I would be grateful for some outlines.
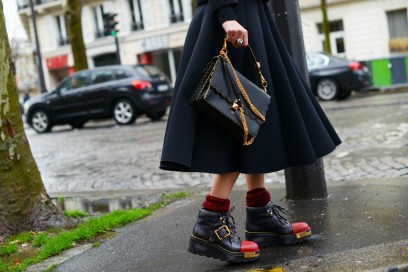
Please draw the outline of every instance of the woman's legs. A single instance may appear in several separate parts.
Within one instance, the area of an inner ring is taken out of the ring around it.
[[[215,175],[213,181],[212,187],[210,193],[211,196],[216,197],[222,199],[228,199],[232,189],[239,175],[239,172],[231,172],[233,173],[217,174]]]
[[[246,178],[247,190],[248,192],[259,188],[265,188],[265,183],[264,174],[246,174]]]

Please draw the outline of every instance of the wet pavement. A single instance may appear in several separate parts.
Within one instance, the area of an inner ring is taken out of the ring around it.
[[[262,257],[258,262],[246,265],[235,266],[187,253],[188,240],[200,206],[211,180],[208,174],[167,172],[157,169],[166,121],[153,122],[141,117],[134,126],[118,127],[111,121],[89,122],[83,130],[72,130],[67,126],[56,127],[51,134],[39,135],[28,129],[27,134],[48,191],[54,197],[67,196],[65,203],[70,209],[99,210],[132,207],[164,191],[183,190],[196,192],[192,199],[176,203],[137,223],[118,229],[118,236],[84,252],[62,263],[53,271],[171,271],[245,271],[249,272],[266,271],[281,267],[286,271],[386,271],[408,271],[408,235],[406,231],[408,223],[408,111],[408,91],[388,94],[359,95],[347,100],[321,103],[344,143],[324,160],[329,196],[327,200],[301,201],[292,202],[284,200],[285,193],[283,172],[268,174],[267,180],[274,202],[289,209],[289,216],[292,221],[305,221],[311,224],[314,236],[302,245],[261,248]],[[232,194],[231,201],[236,207],[234,214],[239,233],[244,233],[244,181],[240,179]],[[33,267],[32,271],[43,271]]]
[[[158,169],[166,120],[154,122],[142,117],[134,125],[122,127],[116,126],[113,121],[93,122],[87,123],[84,129],[73,130],[68,126],[59,126],[54,128],[52,133],[38,135],[32,129],[27,128],[28,139],[40,170],[48,193],[53,196],[64,195],[77,195],[83,193],[108,194],[121,191],[125,194],[139,193],[143,190],[159,189],[192,190],[198,188],[204,189],[210,185],[211,178],[209,174],[168,172]],[[343,141],[342,145],[324,159],[326,180],[335,182],[374,178],[388,178],[408,176],[408,91],[387,94],[373,93],[366,95],[358,95],[347,100],[321,103]],[[266,175],[268,184],[284,183],[283,171]],[[241,186],[244,182],[242,178],[238,182]]]
[[[289,218],[293,221],[305,221],[310,223],[313,233],[313,237],[303,244],[292,246],[278,246],[262,248],[260,261],[251,264],[241,265],[229,265],[224,262],[187,253],[188,242],[202,199],[200,195],[192,200],[176,203],[141,222],[129,225],[118,230],[118,236],[63,263],[54,270],[61,272],[75,271],[79,272],[106,271],[184,271],[188,272],[213,271],[269,271],[274,268],[281,267],[286,271],[363,271],[382,268],[382,271],[407,271],[408,267],[408,235],[405,230],[408,223],[408,177],[381,181],[368,179],[350,182],[330,183],[328,200],[288,202],[280,199],[284,191],[283,185],[279,184],[272,185],[272,196],[276,204],[289,208]],[[231,201],[236,207],[233,214],[240,234],[244,233],[245,214],[244,197],[245,191],[237,190],[232,193]],[[402,266],[401,270],[390,270],[391,267]]]

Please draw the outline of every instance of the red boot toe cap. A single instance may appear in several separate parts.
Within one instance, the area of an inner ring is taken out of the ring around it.
[[[292,226],[293,234],[301,233],[302,232],[306,231],[310,229],[310,227],[307,223],[303,222],[299,222],[297,223],[293,223]]]
[[[242,239],[241,244],[240,252],[255,252],[259,251],[259,247],[258,246],[255,242],[244,240],[243,241]]]

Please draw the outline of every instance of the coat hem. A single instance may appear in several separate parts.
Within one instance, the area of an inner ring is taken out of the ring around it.
[[[275,172],[286,169],[286,168],[304,166],[309,165],[313,163],[334,151],[337,146],[341,144],[341,140],[340,143],[336,144],[333,148],[326,152],[322,155],[317,156],[314,160],[310,160],[294,163],[287,163],[284,165],[273,167],[261,169],[252,170],[248,169],[241,169],[233,168],[220,171],[220,170],[211,169],[211,167],[192,167],[180,162],[175,162],[177,161],[171,159],[161,160],[159,168],[166,171],[189,172],[194,172],[214,174],[223,174],[227,173],[238,172],[242,174],[263,174]]]

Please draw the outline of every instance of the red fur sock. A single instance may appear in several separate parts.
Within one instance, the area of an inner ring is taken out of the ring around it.
[[[246,203],[247,207],[262,207],[266,205],[271,199],[271,197],[268,191],[264,188],[257,188],[247,192],[246,199]]]
[[[230,206],[230,200],[228,199],[221,199],[207,194],[206,199],[203,203],[202,206],[204,209],[212,212],[223,213],[228,211]]]

